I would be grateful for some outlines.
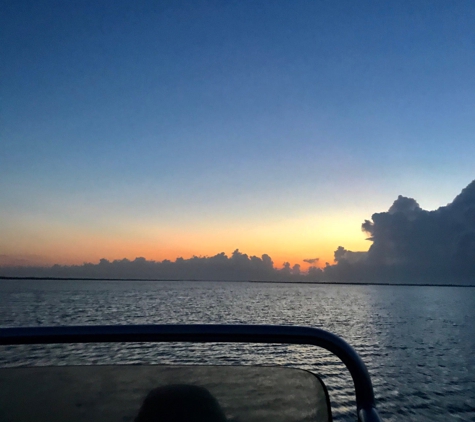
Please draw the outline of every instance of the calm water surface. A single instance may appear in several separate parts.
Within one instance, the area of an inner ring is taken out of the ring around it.
[[[0,281],[0,326],[28,326],[96,324],[207,323],[236,323],[305,325],[323,328],[339,335],[353,345],[367,365],[373,380],[379,410],[385,421],[411,420],[432,421],[458,420],[475,422],[475,288],[371,286],[351,286],[190,282],[21,281]],[[318,372],[329,386],[335,420],[354,420],[354,398],[351,380],[343,366],[328,353],[309,346],[227,345],[166,345],[146,344],[129,346],[117,345],[84,345],[20,346],[0,348],[0,366],[60,364],[191,362],[281,364],[301,367]]]

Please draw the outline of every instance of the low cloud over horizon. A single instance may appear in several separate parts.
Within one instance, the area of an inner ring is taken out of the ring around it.
[[[124,259],[111,261],[102,258],[98,264],[87,263],[80,265],[54,265],[50,267],[4,266],[0,268],[0,276],[11,277],[119,278],[213,280],[338,281],[361,282],[396,282],[467,283],[475,281],[475,181],[472,181],[452,202],[433,211],[423,210],[415,199],[400,195],[386,212],[376,213],[362,223],[362,229],[367,235],[372,244],[368,251],[350,251],[339,245],[334,254],[335,265],[327,264],[324,269],[317,267],[320,258],[308,258],[301,261],[313,265],[306,271],[302,271],[299,264],[284,263],[282,268],[276,268],[270,255],[250,256],[236,249],[229,257],[223,252],[210,257],[178,258],[174,260],[153,261],[140,257],[133,260]]]
[[[50,267],[4,267],[0,275],[13,276],[19,276],[79,278],[117,278],[189,280],[275,280],[280,281],[293,279],[305,274],[300,269],[298,264],[292,266],[286,261],[281,269],[276,268],[270,256],[264,253],[261,257],[247,255],[237,249],[229,256],[222,252],[210,257],[206,256],[194,256],[188,259],[180,257],[174,261],[168,260],[158,261],[148,260],[142,257],[138,257],[133,260],[123,259],[110,261],[106,259],[100,259],[99,264],[87,263],[80,265],[54,265]],[[323,271],[315,267],[312,271]]]

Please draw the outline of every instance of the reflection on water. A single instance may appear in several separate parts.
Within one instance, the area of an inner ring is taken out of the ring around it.
[[[475,325],[475,289],[465,288],[375,286],[315,286],[309,285],[185,282],[1,281],[0,286],[0,324],[4,326],[37,325],[191,323],[239,323],[304,325],[321,327],[340,335],[356,348],[367,365],[372,376],[379,410],[385,420],[396,421],[405,416],[411,420],[444,421],[450,419],[475,420]],[[350,377],[339,362],[326,352],[307,346],[227,345],[159,345],[153,344],[117,345],[62,345],[1,348],[0,362],[3,366],[87,363],[134,363],[203,362],[215,364],[248,363],[293,365],[320,373],[329,388],[336,420],[354,420],[354,400]]]

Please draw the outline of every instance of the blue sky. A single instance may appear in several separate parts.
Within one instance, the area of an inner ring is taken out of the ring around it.
[[[359,225],[374,212],[387,210],[399,193],[416,198],[423,208],[433,209],[448,202],[475,177],[475,4],[471,1],[366,2],[342,1],[179,1],[161,2],[41,1],[6,2],[1,18],[0,213],[0,252],[4,262],[67,263],[140,256],[157,259],[241,250],[255,254],[269,253],[277,262],[317,257],[327,260],[339,244],[355,249],[368,248]]]

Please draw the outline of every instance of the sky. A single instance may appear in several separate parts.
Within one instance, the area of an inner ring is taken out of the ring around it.
[[[415,199],[423,209],[433,210],[448,203],[475,178],[475,3],[471,1],[242,1],[16,1],[3,1],[0,24],[0,265],[67,265],[135,257],[158,260],[229,253],[237,249],[251,255],[269,254],[278,267],[286,261],[308,266],[304,259],[320,258],[320,263],[333,262],[333,253],[340,244],[353,251],[367,251],[371,244],[360,225],[374,213],[386,211],[400,194]]]

